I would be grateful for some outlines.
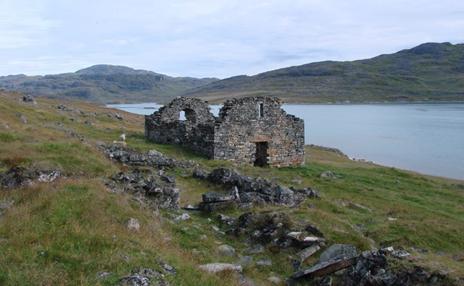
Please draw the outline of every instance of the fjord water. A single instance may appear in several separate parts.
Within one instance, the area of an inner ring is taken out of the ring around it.
[[[405,104],[363,105],[293,105],[289,104],[283,106],[287,113],[293,114],[305,120],[305,143],[338,148],[352,158],[369,160],[384,165],[417,171],[422,173],[460,179],[464,179],[464,104]],[[151,114],[161,106],[153,103],[139,104],[110,105],[112,107],[139,114]],[[217,116],[220,106],[211,106],[212,112]]]

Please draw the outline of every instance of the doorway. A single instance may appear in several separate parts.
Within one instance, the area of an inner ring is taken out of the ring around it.
[[[263,166],[268,166],[268,142],[256,142],[256,147],[255,160],[254,165],[256,166],[265,167]]]

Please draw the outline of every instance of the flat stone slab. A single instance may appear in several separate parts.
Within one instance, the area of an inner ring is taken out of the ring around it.
[[[226,263],[210,263],[208,264],[204,264],[199,266],[200,269],[206,272],[211,273],[217,273],[225,271],[235,271],[240,272],[242,271],[242,267],[243,266],[234,264]]]
[[[207,203],[203,202],[199,204],[200,209],[207,212],[211,212],[233,208],[237,206],[237,203],[234,201],[225,201],[221,202],[215,202]]]
[[[308,278],[319,277],[327,275],[335,272],[342,269],[352,266],[356,260],[356,256],[348,259],[342,259],[324,262],[319,263],[311,267],[294,273],[291,278],[296,280],[304,278]]]
[[[230,194],[229,195],[225,194],[222,194],[214,192],[208,192],[203,194],[202,193],[202,198],[203,202],[207,203],[216,202],[224,202],[231,201],[235,200],[235,196]]]
[[[300,251],[296,254],[300,260],[300,262],[304,262],[310,257],[318,251],[320,250],[320,246],[318,245],[315,245],[308,247]]]

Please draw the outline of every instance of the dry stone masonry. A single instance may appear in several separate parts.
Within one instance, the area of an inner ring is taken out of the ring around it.
[[[157,143],[168,144],[176,144],[184,146],[211,159],[228,160],[243,164],[253,164],[257,166],[273,166],[278,167],[300,165],[304,162],[304,124],[303,120],[292,115],[288,115],[281,107],[281,102],[278,98],[266,97],[250,97],[228,100],[221,109],[217,118],[210,113],[208,103],[196,98],[180,97],[175,99],[170,103],[151,115],[145,117],[145,138]]]

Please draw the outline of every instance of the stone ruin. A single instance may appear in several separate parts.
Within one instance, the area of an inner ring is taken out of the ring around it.
[[[273,97],[250,97],[227,100],[216,118],[210,111],[208,103],[197,98],[178,97],[151,115],[145,116],[145,137],[150,141],[163,144],[176,144],[184,146],[211,159],[228,160],[241,164],[251,164],[257,166],[272,166],[279,167],[301,165],[304,161],[304,120],[288,114],[282,108],[280,99]]]

